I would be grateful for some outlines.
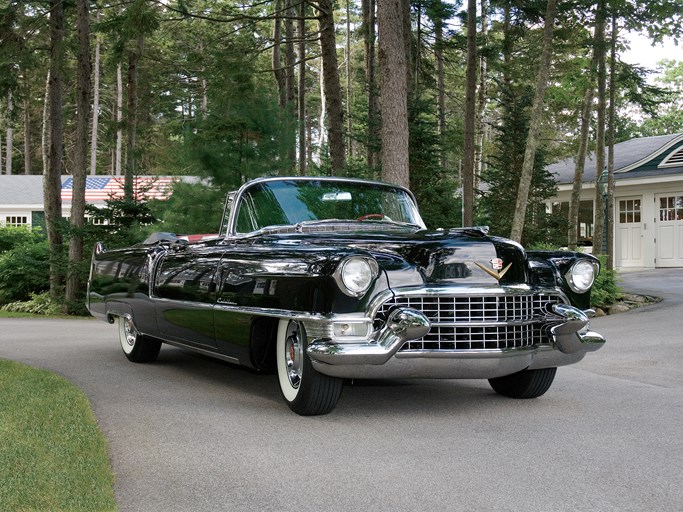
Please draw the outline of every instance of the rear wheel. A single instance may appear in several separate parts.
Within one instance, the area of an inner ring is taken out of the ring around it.
[[[499,394],[511,398],[524,399],[535,398],[541,396],[549,389],[553,382],[557,368],[543,368],[545,369],[525,370],[509,375],[497,378],[489,379],[490,386]]]
[[[159,353],[161,345],[161,341],[149,338],[140,334],[136,328],[132,320],[128,317],[118,316],[119,336],[122,349],[128,360],[138,363],[145,363],[155,361]]]
[[[333,410],[337,403],[342,389],[342,379],[322,375],[313,368],[309,357],[306,352],[307,342],[304,330],[298,322],[286,320],[280,320],[277,337],[277,367],[279,383],[283,397],[291,410],[301,415],[319,415],[326,414]]]

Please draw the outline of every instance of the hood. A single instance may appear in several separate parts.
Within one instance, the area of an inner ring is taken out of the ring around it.
[[[306,246],[318,252],[333,252],[341,256],[357,251],[371,254],[376,259],[380,267],[387,275],[390,287],[458,284],[477,286],[489,286],[501,284],[522,284],[527,282],[526,253],[520,245],[509,240],[485,235],[478,231],[423,231],[411,233],[328,233],[289,235],[270,237],[272,243],[283,243],[289,245]]]

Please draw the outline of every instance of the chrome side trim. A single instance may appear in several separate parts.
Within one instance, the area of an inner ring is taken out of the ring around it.
[[[203,349],[182,343],[173,341],[169,341],[165,339],[161,339],[162,342],[180,348],[195,352],[225,361],[231,363],[240,364],[240,360],[237,358],[225,355],[212,351]]]

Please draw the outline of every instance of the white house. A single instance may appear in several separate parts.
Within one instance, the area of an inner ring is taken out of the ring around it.
[[[43,182],[43,175],[0,175],[0,225],[11,226],[26,226],[30,227],[44,224]],[[98,206],[104,206],[107,199],[123,197],[123,186],[124,178],[120,176],[87,176],[86,181],[86,202]],[[145,199],[167,199],[172,192],[171,187],[174,180],[187,178],[173,177],[159,177],[145,176],[134,178],[134,191],[138,198]],[[73,186],[73,178],[69,176],[62,176],[62,189],[61,193],[63,214],[67,218],[70,212]]]
[[[683,267],[683,133],[634,139],[617,144],[614,148],[615,190],[613,201],[615,224],[615,267],[623,268]],[[581,200],[581,208],[579,222],[579,237],[588,241],[592,239],[593,211],[596,181],[601,176],[596,171],[595,154],[586,158]],[[570,158],[548,166],[548,170],[557,176],[558,194],[552,201],[552,208],[565,210],[570,200],[575,167],[574,159]]]

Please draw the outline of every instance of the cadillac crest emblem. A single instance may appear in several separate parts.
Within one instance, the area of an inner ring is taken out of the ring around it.
[[[512,265],[512,262],[510,263],[503,269],[504,263],[502,259],[496,257],[490,260],[490,262],[492,269],[490,269],[479,263],[475,262],[477,266],[489,275],[500,281]]]

